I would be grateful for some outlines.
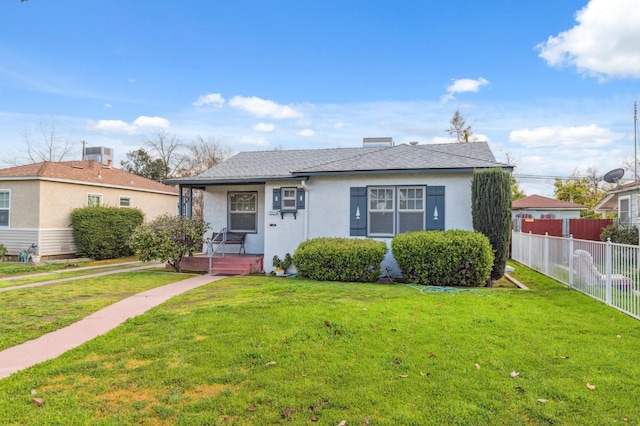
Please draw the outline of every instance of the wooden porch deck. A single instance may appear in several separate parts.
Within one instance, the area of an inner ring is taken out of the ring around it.
[[[254,273],[259,273],[264,271],[263,256],[252,254],[231,254],[227,253],[223,256],[219,253],[211,257],[211,270],[209,270],[209,256],[202,254],[184,257],[181,264],[182,271],[207,272],[213,275],[248,275]]]

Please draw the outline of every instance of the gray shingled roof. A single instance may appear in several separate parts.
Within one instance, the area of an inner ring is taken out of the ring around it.
[[[409,145],[404,144],[386,147],[347,148],[259,151],[242,152],[195,177],[164,181],[171,184],[205,184],[255,182],[325,174],[386,172],[393,171],[430,171],[471,170],[475,168],[511,167],[505,164],[497,162],[486,142]]]

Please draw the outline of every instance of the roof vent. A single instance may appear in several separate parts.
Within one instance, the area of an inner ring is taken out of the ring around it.
[[[412,141],[408,143],[410,144],[408,145],[415,146],[419,144],[419,142],[417,141]]]
[[[368,137],[370,138],[365,137],[363,140],[363,147],[389,147],[394,146],[394,142],[392,137]]]

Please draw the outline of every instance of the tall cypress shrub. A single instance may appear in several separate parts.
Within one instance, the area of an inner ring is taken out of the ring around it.
[[[511,232],[511,186],[510,173],[498,168],[475,170],[472,185],[472,214],[474,230],[481,232],[489,239],[495,255],[491,276],[492,281],[498,279],[504,274],[508,255]]]

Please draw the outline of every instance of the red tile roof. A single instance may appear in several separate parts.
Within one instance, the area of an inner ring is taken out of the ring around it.
[[[587,209],[584,205],[559,200],[537,195],[532,195],[512,202],[512,210],[527,209],[574,209],[572,210],[581,209]]]
[[[91,161],[42,162],[0,169],[0,180],[18,180],[43,178],[51,180],[67,181],[104,186],[124,187],[136,190],[172,193],[178,194],[177,188],[170,186],[90,160]]]

